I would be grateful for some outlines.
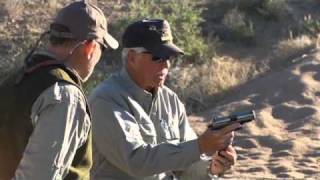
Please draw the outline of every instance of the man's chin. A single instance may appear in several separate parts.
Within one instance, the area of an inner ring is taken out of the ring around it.
[[[81,79],[82,82],[86,82],[89,78],[89,75],[88,77],[82,78]]]
[[[85,76],[86,77],[81,77],[81,81],[84,82],[85,82],[91,77],[92,71]]]
[[[164,85],[164,81],[162,81],[158,83],[157,88],[165,86]]]
[[[153,87],[152,85],[153,89],[156,89],[160,87],[163,87],[164,85],[165,80],[161,80],[157,79],[159,80],[153,82]]]

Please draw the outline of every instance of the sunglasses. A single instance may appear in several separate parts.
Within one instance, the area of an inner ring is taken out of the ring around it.
[[[152,55],[152,53],[148,51],[145,51],[140,53],[147,54],[151,54],[152,56],[152,60],[157,63],[161,63],[166,61],[169,60],[169,61],[173,58],[171,57],[159,57]]]

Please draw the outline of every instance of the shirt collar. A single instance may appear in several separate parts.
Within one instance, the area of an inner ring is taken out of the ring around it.
[[[148,109],[151,104],[153,99],[154,99],[152,93],[149,92],[143,89],[135,83],[131,77],[128,73],[126,69],[127,68],[122,68],[122,69],[120,72],[120,76],[123,82],[124,82],[123,84],[124,88],[128,89],[129,94],[136,100],[141,103],[142,103],[145,108]],[[157,90],[157,92],[156,95],[158,92]]]

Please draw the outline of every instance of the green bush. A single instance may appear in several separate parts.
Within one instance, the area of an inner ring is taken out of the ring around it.
[[[225,14],[222,22],[225,27],[230,31],[233,37],[232,38],[236,40],[243,41],[253,41],[253,40],[255,36],[255,32],[253,27],[253,23],[246,17],[245,13],[241,12],[238,8],[234,8],[230,10]]]
[[[279,20],[282,18],[286,17],[286,16],[288,12],[288,5],[286,1],[287,0],[263,0],[261,3],[260,7],[257,9],[260,14],[265,18],[268,20]]]
[[[239,9],[247,14],[256,15],[260,15],[267,19],[279,20],[281,17],[285,16],[288,10],[288,5],[286,1],[287,0],[216,0],[220,3],[219,5],[220,7],[223,3],[225,7],[229,7],[229,9],[231,8],[238,7]]]

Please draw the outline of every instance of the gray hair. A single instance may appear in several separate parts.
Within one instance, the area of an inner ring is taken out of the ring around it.
[[[133,50],[138,53],[141,53],[147,51],[144,47],[134,47],[130,48],[123,48],[122,51],[122,62],[123,68],[126,64],[128,56],[128,52],[131,50]]]

